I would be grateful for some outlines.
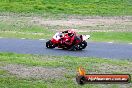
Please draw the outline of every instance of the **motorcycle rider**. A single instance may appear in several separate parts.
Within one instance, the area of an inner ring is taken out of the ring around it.
[[[72,46],[74,39],[75,35],[76,37],[76,32],[72,30],[68,30],[60,32],[62,33],[66,33],[64,38],[63,38],[60,40],[61,42],[62,43],[66,46]]]

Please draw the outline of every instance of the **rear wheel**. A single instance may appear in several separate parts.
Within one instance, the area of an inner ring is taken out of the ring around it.
[[[65,50],[69,49],[66,47],[61,48],[64,50]]]
[[[73,51],[80,50],[77,48],[79,47],[74,45],[68,50]]]
[[[51,41],[52,40],[50,40],[46,42],[46,47],[49,48],[55,48],[55,47]]]

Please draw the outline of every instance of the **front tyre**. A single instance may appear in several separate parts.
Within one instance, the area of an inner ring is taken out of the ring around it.
[[[51,41],[52,40],[50,40],[46,42],[46,47],[48,48],[52,48],[50,49],[54,48],[55,48],[55,47]]]
[[[87,45],[87,43],[88,42],[84,41],[80,44],[79,50],[85,49]]]

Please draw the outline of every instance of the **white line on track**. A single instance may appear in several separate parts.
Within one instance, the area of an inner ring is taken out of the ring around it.
[[[41,40],[46,40],[44,39],[38,39]]]
[[[112,42],[107,42],[110,43],[114,43]]]
[[[132,44],[132,43],[128,43],[128,44]]]
[[[20,38],[23,39],[27,39],[25,38]]]
[[[0,38],[4,38],[2,37],[0,37]]]

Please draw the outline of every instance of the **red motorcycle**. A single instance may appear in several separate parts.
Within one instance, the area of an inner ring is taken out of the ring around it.
[[[86,48],[87,44],[86,40],[90,38],[90,35],[78,35],[74,36],[74,40],[71,45],[67,45],[63,43],[62,42],[62,41],[65,42],[68,40],[66,35],[60,32],[57,32],[53,37],[52,39],[46,42],[46,47],[49,48],[55,48],[56,47],[68,50],[74,50],[72,51],[77,50],[81,50]]]

